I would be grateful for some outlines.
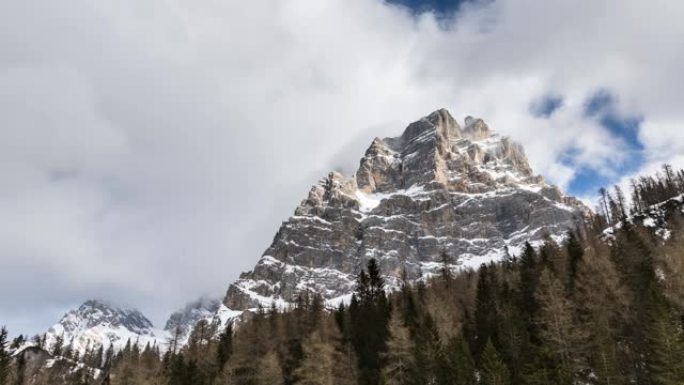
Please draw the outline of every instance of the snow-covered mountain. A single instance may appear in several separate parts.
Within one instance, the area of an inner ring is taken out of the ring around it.
[[[245,273],[229,287],[223,302],[204,298],[192,302],[170,316],[163,331],[158,330],[138,311],[117,308],[97,301],[87,301],[79,309],[68,312],[48,333],[48,343],[52,343],[59,334],[67,344],[73,339],[75,348],[81,351],[98,344],[122,348],[129,339],[140,344],[156,343],[163,351],[172,337],[181,346],[187,342],[193,327],[202,319],[217,325],[219,332],[228,322],[240,318],[244,310],[273,304],[286,308],[301,291],[317,291],[332,305],[350,298],[357,274],[370,258],[376,258],[390,288],[398,287],[402,275],[413,281],[426,279],[440,271],[444,254],[450,259],[452,270],[473,267],[517,253],[525,242],[539,243],[546,237],[559,239],[590,211],[579,201],[563,194],[532,171],[521,146],[491,131],[482,120],[467,117],[461,127],[446,110],[438,110],[407,127],[399,137],[374,140],[361,160],[358,171],[352,177],[333,172],[314,186],[289,219],[285,221],[252,271]]]
[[[185,307],[173,313],[166,322],[164,329],[168,334],[178,333],[182,340],[186,340],[193,327],[199,320],[204,319],[211,320],[221,305],[221,300],[205,297],[200,298],[185,305]]]
[[[58,339],[58,337],[62,337],[64,345],[72,344],[74,350],[82,354],[89,349],[94,349],[102,346],[106,349],[111,345],[117,350],[122,349],[128,341],[143,347],[147,344],[159,346],[163,350],[167,342],[168,336],[165,331],[155,329],[150,320],[137,310],[118,307],[99,300],[87,300],[81,306],[66,313],[59,322],[49,328],[46,334],[46,347],[52,347]]]
[[[217,325],[217,333],[221,332],[228,322],[239,318],[243,312],[230,310],[218,300],[205,297],[200,298],[187,304],[181,309],[171,314],[163,330],[157,328],[139,310],[122,308],[100,300],[88,300],[76,309],[68,310],[61,319],[45,333],[45,347],[50,351],[61,336],[63,346],[72,345],[73,349],[82,355],[89,349],[96,349],[102,346],[106,350],[111,344],[115,351],[122,349],[128,341],[143,348],[148,344],[159,347],[160,352],[165,352],[172,340],[177,340],[177,348],[186,345],[195,325],[201,320]],[[30,341],[25,347],[33,345]]]
[[[409,125],[401,136],[374,140],[366,152],[355,175],[348,177],[334,171],[314,186],[289,219],[283,223],[270,246],[261,257],[252,271],[245,273],[229,287],[223,303],[227,308],[237,310],[275,304],[282,306],[292,303],[298,292],[309,290],[320,293],[332,304],[349,298],[357,274],[370,258],[376,257],[390,287],[397,287],[404,271],[409,280],[424,279],[439,272],[443,253],[451,259],[451,268],[476,267],[482,263],[500,259],[508,253],[516,253],[526,241],[540,242],[545,236],[560,237],[589,211],[581,202],[565,195],[533,173],[521,146],[491,131],[482,120],[467,117],[462,128],[448,111],[441,109]]]

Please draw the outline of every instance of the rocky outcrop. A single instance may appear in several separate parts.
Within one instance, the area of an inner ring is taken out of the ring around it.
[[[374,140],[361,160],[358,171],[352,178],[333,172],[314,186],[289,219],[284,222],[270,245],[252,271],[242,274],[239,280],[231,285],[224,300],[225,307],[234,310],[272,304],[287,305],[302,291],[311,290],[320,293],[332,303],[348,298],[353,289],[355,276],[370,258],[376,258],[390,286],[396,286],[404,270],[410,280],[424,279],[439,272],[441,255],[445,253],[452,259],[452,269],[477,266],[481,263],[501,258],[508,253],[516,253],[526,241],[540,241],[544,236],[560,237],[589,211],[579,201],[564,196],[556,187],[546,184],[541,176],[534,175],[521,146],[491,131],[482,120],[468,117],[463,127],[443,108],[408,126],[400,137]]]

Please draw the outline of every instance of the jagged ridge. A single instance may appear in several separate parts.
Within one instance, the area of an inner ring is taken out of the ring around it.
[[[515,252],[526,241],[540,241],[545,235],[559,237],[589,210],[575,199],[566,197],[555,187],[546,184],[541,176],[534,176],[521,146],[491,131],[481,119],[466,118],[464,128],[443,108],[408,126],[400,137],[374,140],[363,158],[355,175],[349,178],[334,172],[314,186],[290,218],[282,224],[272,243],[251,272],[243,273],[238,281],[231,285],[223,303],[229,309],[246,309],[273,303],[284,306],[293,301],[298,292],[305,290],[317,291],[332,303],[348,298],[353,289],[355,275],[368,259],[377,258],[390,286],[397,286],[403,270],[410,280],[425,279],[440,269],[440,255],[444,252],[453,257],[453,269],[471,266],[503,257],[508,251]]]
[[[116,350],[122,349],[129,340],[143,347],[147,344],[156,345],[163,349],[166,343],[167,337],[164,331],[156,330],[151,322],[139,310],[121,308],[99,300],[87,300],[79,308],[68,311],[59,322],[49,328],[46,334],[46,347],[51,348],[60,335],[63,339],[63,345],[72,344],[74,350],[82,355],[89,349],[95,349],[101,346],[106,349],[111,345]]]

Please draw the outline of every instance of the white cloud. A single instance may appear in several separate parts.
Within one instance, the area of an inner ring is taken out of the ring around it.
[[[221,293],[240,271],[251,268],[279,225],[314,182],[332,166],[351,169],[372,137],[398,134],[408,122],[441,107],[448,107],[460,120],[467,114],[484,117],[492,127],[525,143],[534,168],[562,186],[572,180],[572,171],[558,160],[572,146],[580,149],[576,161],[609,173],[625,147],[595,122],[582,116],[583,104],[589,94],[604,87],[619,97],[619,109],[645,118],[640,135],[652,162],[668,161],[681,153],[684,79],[677,65],[684,60],[680,6],[671,2],[645,5],[637,1],[554,1],[510,0],[466,7],[446,30],[429,14],[415,17],[404,9],[373,0],[176,1],[172,0],[49,3],[27,0],[0,4],[0,171],[0,205],[4,220],[0,225],[0,257],[7,268],[0,270],[0,290],[23,293],[0,300],[0,312],[13,329],[32,332],[48,325],[58,314],[36,310],[44,305],[73,304],[93,295],[139,306],[159,323],[170,309],[201,292]],[[529,105],[546,93],[563,96],[563,105],[548,120],[529,115]]]

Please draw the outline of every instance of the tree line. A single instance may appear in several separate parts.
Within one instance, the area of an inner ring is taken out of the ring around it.
[[[631,210],[616,191],[603,199],[609,210],[568,232],[560,244],[549,238],[535,248],[527,242],[518,256],[508,256],[499,262],[483,265],[477,270],[452,270],[453,262],[447,254],[442,254],[443,268],[440,275],[413,283],[405,281],[400,290],[388,293],[378,263],[372,258],[357,276],[356,288],[349,303],[330,309],[316,293],[303,292],[291,309],[260,308],[248,315],[239,325],[229,324],[221,331],[218,324],[200,320],[184,348],[174,344],[162,355],[154,345],[142,349],[130,342],[121,352],[95,350],[73,360],[87,363],[86,367],[102,371],[97,381],[84,374],[63,383],[191,385],[535,385],[549,384],[644,385],[684,385],[684,241],[680,214],[667,219],[671,234],[666,240],[649,229],[625,223],[616,230],[610,243],[600,237],[606,223],[614,222],[637,210],[682,193],[682,171],[675,173],[665,170],[661,176],[642,179],[635,187]],[[12,374],[5,333],[0,333],[0,385],[35,383]]]

